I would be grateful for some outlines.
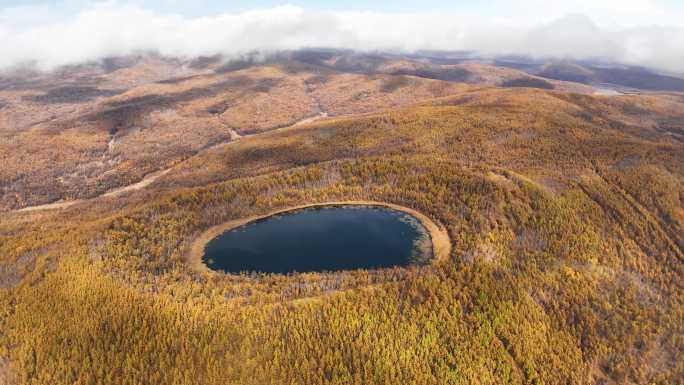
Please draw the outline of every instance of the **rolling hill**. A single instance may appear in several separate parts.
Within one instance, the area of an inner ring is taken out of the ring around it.
[[[1,167],[0,179],[0,384],[119,384],[211,384],[678,384],[684,380],[684,270],[684,96],[675,92],[607,97],[593,94],[594,70],[584,78],[566,76],[566,71],[530,72],[489,63],[438,62],[428,55],[367,55],[329,50],[288,53],[263,61],[224,62],[219,56],[182,60],[146,55],[68,68],[54,74],[11,74],[0,80]],[[200,273],[187,263],[192,243],[201,233],[221,223],[305,204],[350,200],[387,202],[417,210],[446,228],[452,247],[448,260],[423,266],[284,275]]]

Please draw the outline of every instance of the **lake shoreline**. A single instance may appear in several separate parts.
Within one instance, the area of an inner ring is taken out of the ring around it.
[[[184,257],[185,261],[194,271],[208,273],[216,273],[204,263],[203,258],[206,245],[214,238],[229,230],[276,215],[314,207],[339,206],[375,206],[388,208],[405,213],[417,219],[427,232],[432,244],[432,263],[448,260],[451,250],[451,241],[445,228],[425,215],[411,208],[390,203],[374,201],[332,201],[294,206],[272,211],[262,215],[256,215],[232,220],[212,227],[203,232],[193,240],[189,250]]]

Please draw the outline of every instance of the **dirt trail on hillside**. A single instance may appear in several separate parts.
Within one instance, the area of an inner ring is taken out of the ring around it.
[[[16,210],[16,212],[29,212],[43,210],[50,210],[63,209],[84,201],[85,200],[74,200],[70,201],[60,201],[52,203],[40,205],[26,207],[21,209]]]
[[[15,210],[17,212],[29,212],[43,210],[51,210],[64,209],[87,200],[102,198],[115,198],[125,193],[143,189],[155,182],[156,180],[170,172],[175,166],[145,175],[143,179],[135,183],[113,189],[93,198],[67,201],[60,201],[46,204],[31,206]],[[328,113],[321,112],[317,115],[302,119],[288,126],[284,127],[252,134],[241,135],[236,131],[231,128],[230,135],[230,141],[217,143],[198,152],[194,156],[222,145],[235,143],[248,138],[300,126],[314,122],[328,117]]]
[[[124,193],[141,189],[147,187],[159,178],[171,171],[171,168],[169,168],[164,170],[150,174],[146,176],[140,181],[136,183],[126,186],[115,189],[101,195],[101,197],[116,197]]]
[[[289,127],[296,127],[300,126],[317,121],[318,120],[328,117],[328,113],[322,112],[317,115],[307,118],[303,119],[292,125]]]

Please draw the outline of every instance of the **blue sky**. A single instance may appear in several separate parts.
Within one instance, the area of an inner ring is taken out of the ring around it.
[[[248,9],[270,7],[287,4],[313,9],[326,10],[369,10],[383,12],[410,11],[424,10],[428,7],[434,9],[470,9],[479,7],[484,3],[494,3],[494,1],[489,1],[478,4],[477,2],[460,0],[447,2],[430,0],[421,2],[409,1],[398,1],[384,0],[371,2],[358,0],[332,1],[295,0],[287,1],[260,0],[244,1],[200,0],[191,1],[169,0],[130,0],[120,2],[134,4],[159,11],[189,14],[207,14],[216,12],[237,11]],[[33,5],[69,6],[77,7],[98,2],[89,0],[0,0],[0,7],[11,7]]]
[[[307,0],[291,0],[287,1],[265,0],[242,1],[208,0],[20,0],[0,0],[0,8],[35,6],[49,7],[58,13],[62,11],[70,13],[94,4],[101,3],[133,4],[148,9],[167,14],[178,14],[188,17],[208,16],[223,12],[237,12],[257,8],[266,8],[288,4],[315,10],[348,11],[372,11],[384,13],[427,12],[455,12],[482,17],[516,18],[537,17],[559,13],[572,13],[593,14],[599,18],[609,19],[612,17],[616,23],[623,21],[633,24],[660,24],[664,22],[674,23],[678,20],[670,14],[681,16],[684,12],[684,0],[492,0],[478,1],[456,0],[449,1],[429,0],[416,1],[400,0],[379,0],[374,1],[352,0],[321,1]],[[659,21],[649,9],[657,9],[662,10],[663,19]]]

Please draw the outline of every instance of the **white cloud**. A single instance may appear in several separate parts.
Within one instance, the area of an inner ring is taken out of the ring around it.
[[[624,27],[653,24],[661,25],[668,24],[681,24],[684,11],[684,5],[673,5],[680,0],[522,0],[518,1],[508,0],[493,0],[495,5],[492,9],[499,16],[505,16],[508,20],[526,23],[538,23],[547,22],[551,19],[560,18],[569,14],[585,14],[603,25],[620,26]],[[669,1],[673,3],[669,5],[665,3]]]
[[[285,6],[194,18],[162,14],[135,6],[111,2],[53,10],[43,6],[23,7],[0,10],[0,68],[33,61],[45,68],[150,50],[166,55],[188,57],[221,53],[228,56],[236,56],[257,50],[270,51],[311,47],[349,48],[363,50],[417,50],[421,49],[474,50],[490,55],[515,54],[545,57],[606,60],[645,66],[680,73],[684,72],[684,27],[635,23],[636,15],[662,15],[665,9],[652,0],[577,0],[575,8],[566,7],[568,2],[526,0],[526,4],[539,12],[530,11],[526,18],[510,11],[510,19],[490,15],[477,17],[457,13],[387,14],[375,12],[325,12]],[[630,21],[626,27],[619,26],[613,20],[597,25],[595,19],[606,19],[607,11],[614,7],[620,7],[620,14]],[[577,14],[556,19],[544,18],[541,9],[556,4],[558,16],[572,10],[583,10],[593,18]]]

